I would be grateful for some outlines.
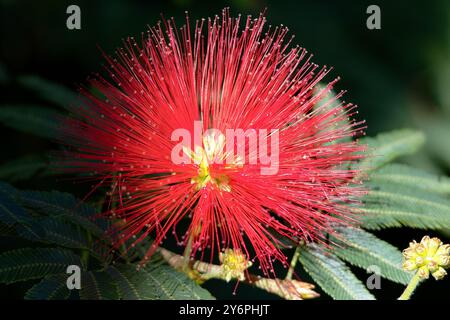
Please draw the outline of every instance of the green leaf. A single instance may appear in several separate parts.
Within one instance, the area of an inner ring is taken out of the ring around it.
[[[11,184],[5,183],[0,181],[0,193],[2,193],[8,196],[13,198],[16,197],[19,192],[19,191],[10,185]]]
[[[115,300],[119,299],[118,291],[116,285],[113,280],[110,276],[106,271],[99,271],[95,272],[82,272],[81,283],[80,298],[86,300]]]
[[[12,230],[14,230],[14,234],[32,241],[39,240],[43,233],[42,228],[35,223],[31,215],[21,206],[16,201],[18,191],[12,187],[4,183],[0,183],[0,222]]]
[[[392,161],[401,156],[413,154],[425,143],[425,137],[422,132],[404,129],[380,134],[375,137],[376,138],[368,137],[361,139],[361,144],[367,144],[368,148],[368,156],[357,164],[357,167],[365,171],[365,172],[372,171]]]
[[[78,94],[61,85],[42,78],[37,76],[29,75],[19,77],[18,81],[21,85],[35,92],[40,96],[45,99],[54,103],[66,109],[69,105],[76,103],[78,100]]]
[[[23,205],[40,213],[55,217],[59,217],[71,222],[82,227],[90,232],[94,235],[100,238],[105,237],[105,230],[100,227],[100,224],[95,223],[96,219],[94,219],[95,213],[95,209],[87,204],[80,201],[70,194],[56,191],[47,192],[33,191],[22,191],[20,200]]]
[[[113,277],[117,284],[122,299],[127,299],[150,300],[156,299],[175,300],[210,299],[214,299],[208,291],[202,288],[184,274],[177,271],[171,267],[166,265],[149,265],[136,271],[136,266],[126,265],[108,268],[109,274]]]
[[[344,227],[340,226],[335,228],[337,236],[333,238],[336,244],[333,248],[333,253],[342,259],[356,266],[366,269],[372,266],[377,266],[380,270],[381,276],[395,282],[407,285],[411,278],[411,274],[402,269],[402,254],[397,248],[369,233],[361,229],[352,227]]]
[[[415,228],[432,229],[448,229],[450,225],[450,200],[436,193],[430,192],[420,188],[397,183],[375,180],[367,183],[371,190],[363,197],[364,206],[352,209],[356,212],[361,214],[362,226],[368,229],[379,229],[389,227],[397,227],[406,226]]]
[[[42,228],[35,223],[31,215],[21,206],[16,201],[18,191],[12,187],[4,183],[0,183],[0,222],[6,226],[14,230],[19,236],[32,241],[38,240],[42,235]]]
[[[431,117],[427,115],[425,118],[425,116],[420,118],[420,124],[425,132],[428,139],[426,147],[428,152],[435,158],[439,159],[442,162],[448,167],[450,167],[450,147],[448,142],[448,138],[450,135],[450,118],[442,116],[436,117]]]
[[[35,241],[45,242],[43,243],[55,244],[62,247],[77,249],[88,250],[90,255],[101,262],[106,262],[109,256],[108,251],[111,247],[106,244],[102,244],[98,240],[90,241],[85,230],[61,219],[56,217],[45,217],[45,218],[37,220],[36,223],[42,230],[42,234],[40,238]]]
[[[13,182],[28,180],[32,178],[41,177],[46,176],[51,174],[48,161],[46,158],[38,155],[29,155],[4,163],[0,165],[0,179],[7,180]]]
[[[145,289],[140,286],[136,286],[132,278],[133,276],[133,271],[131,271],[126,267],[120,267],[119,266],[120,270],[113,266],[108,266],[107,271],[110,275],[115,281],[118,289],[120,298],[126,300],[142,300],[145,295]]]
[[[333,90],[326,91],[327,84],[323,83],[319,83],[319,84],[315,86],[313,90],[316,98],[320,97],[314,104],[314,109],[321,112],[323,114],[328,113],[332,113],[332,119],[338,122],[335,124],[344,127],[350,127],[351,125],[349,118],[344,110],[337,112],[336,107],[343,101],[336,99],[337,93]],[[334,140],[326,144],[331,145],[338,143],[348,142],[353,139],[350,137],[345,137],[340,139]],[[329,126],[329,130],[334,130],[333,126]]]
[[[78,256],[67,250],[52,248],[25,248],[16,250],[8,251],[0,255],[0,283],[5,283],[7,284],[15,282],[41,278],[50,274],[65,273],[69,265],[75,265],[82,266],[81,260]]]
[[[12,227],[5,224],[1,222],[0,223],[0,236],[14,236],[15,234],[15,229]]]
[[[101,262],[105,262],[109,259],[110,239],[106,236],[106,231],[109,227],[109,222],[105,219],[95,218],[95,209],[87,204],[81,202],[69,194],[55,191],[49,192],[26,191],[21,192],[4,183],[0,183],[0,222],[13,229],[17,235],[28,240],[60,245],[65,247],[88,250],[91,255]],[[88,241],[88,234],[98,237]]]
[[[38,136],[45,138],[55,139],[58,129],[58,124],[62,114],[52,109],[40,106],[20,105],[4,105],[0,107],[0,123],[13,129]]]
[[[85,233],[83,233],[80,229],[73,225],[64,221],[64,220],[54,217],[46,217],[39,220],[39,223],[42,227],[45,233],[44,240],[50,243],[57,244],[64,247],[82,249],[89,249],[89,242]]]
[[[54,275],[47,276],[38,283],[28,290],[25,296],[25,299],[30,300],[63,300],[68,299],[71,293],[67,286],[67,274],[56,274]]]
[[[430,192],[433,192],[443,194],[450,194],[450,178],[443,176],[437,176],[406,165],[398,164],[390,164],[374,172],[370,176],[370,180],[377,183],[387,183],[385,184],[393,183],[410,186]]]
[[[15,201],[10,195],[0,191],[0,221],[8,226],[12,226],[18,223],[25,223],[30,221],[31,217],[28,212]]]
[[[299,259],[305,270],[322,289],[324,291],[334,299],[343,300],[374,300],[374,297],[356,277],[344,263],[335,256],[325,251],[316,245],[303,246]]]

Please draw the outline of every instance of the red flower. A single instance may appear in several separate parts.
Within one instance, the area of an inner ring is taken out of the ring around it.
[[[292,47],[285,39],[288,30],[284,27],[265,27],[266,20],[263,15],[256,19],[248,17],[243,26],[238,25],[243,19],[230,17],[227,9],[218,18],[197,21],[192,33],[188,23],[179,30],[173,20],[164,22],[164,28],[159,24],[142,35],[141,46],[131,37],[124,42],[124,49],[117,50],[117,58],[106,57],[110,81],[98,76],[89,81],[97,93],[82,90],[87,102],[75,111],[77,117],[66,123],[65,141],[76,148],[70,155],[72,170],[94,172],[101,184],[112,185],[111,192],[118,206],[106,213],[122,220],[117,226],[117,246],[135,236],[137,242],[152,234],[155,239],[146,257],[151,256],[167,235],[173,235],[180,245],[191,245],[192,253],[202,259],[206,248],[211,258],[226,247],[241,250],[249,257],[257,259],[265,273],[271,270],[273,261],[286,262],[279,239],[285,237],[295,241],[321,241],[327,232],[332,232],[332,223],[348,223],[353,220],[346,204],[356,201],[362,190],[352,183],[356,171],[349,169],[352,162],[360,158],[362,148],[349,138],[361,130],[361,122],[347,121],[355,112],[353,105],[339,102],[342,93],[318,107],[318,102],[331,90],[337,79],[318,91],[317,87],[329,71],[312,63],[304,48]],[[231,141],[224,134],[229,129],[243,129],[249,141],[244,147],[244,157],[238,153],[239,145],[228,150],[224,147]],[[189,219],[189,230],[179,239],[176,228],[182,219]],[[180,146],[180,128],[182,133],[190,133],[194,138]],[[259,138],[258,145],[252,145],[250,139]],[[213,127],[221,132],[205,132]]]

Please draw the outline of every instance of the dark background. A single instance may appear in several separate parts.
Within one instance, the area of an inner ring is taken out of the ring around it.
[[[295,36],[295,42],[306,48],[315,55],[314,62],[334,67],[333,76],[342,76],[337,89],[349,89],[345,99],[359,105],[360,116],[367,120],[369,136],[382,131],[406,127],[424,130],[427,136],[426,146],[417,154],[401,160],[417,167],[439,174],[450,175],[450,2],[445,0],[385,1],[293,1],[269,0],[199,1],[195,0],[139,1],[100,0],[96,1],[28,1],[0,0],[1,11],[0,20],[0,105],[29,104],[53,106],[17,83],[17,77],[25,75],[37,75],[75,90],[93,72],[101,71],[102,56],[97,46],[111,54],[124,37],[138,35],[159,20],[162,12],[166,18],[174,16],[179,25],[184,23],[184,11],[188,9],[191,20],[220,13],[223,7],[228,6],[234,16],[239,13],[256,15],[267,7],[267,17],[271,25],[285,24]],[[53,143],[0,126],[1,163],[32,153],[45,153],[58,147]],[[70,184],[52,177],[17,183],[16,187],[69,191],[81,196],[87,193],[88,186]],[[232,295],[234,283],[227,285],[219,281],[211,281],[206,285],[219,298],[272,298],[260,291],[241,285],[236,296]],[[388,230],[377,234],[400,248],[405,248],[411,239],[419,240],[425,233],[419,230]],[[446,281],[436,282],[430,279],[417,292],[416,298],[447,297],[450,281],[448,276]],[[80,5],[82,30],[70,30],[66,29],[66,7],[72,4]],[[366,25],[366,9],[372,3],[381,7],[381,30],[367,30]],[[402,287],[383,281],[381,290],[373,293],[380,299],[394,299],[401,293]],[[25,286],[0,286],[0,297],[21,299]],[[11,247],[16,244],[0,242],[0,250]],[[355,269],[361,279],[367,278],[365,272]],[[302,279],[309,280],[304,274],[299,273]]]

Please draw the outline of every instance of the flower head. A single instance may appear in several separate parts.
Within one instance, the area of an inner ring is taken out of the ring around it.
[[[443,244],[441,240],[435,237],[431,238],[428,236],[424,236],[419,244],[416,241],[410,242],[409,247],[402,252],[405,260],[402,267],[406,270],[411,271],[417,270],[419,277],[423,279],[428,279],[430,273],[437,280],[442,279],[448,273],[444,270],[450,266],[450,244]]]
[[[242,281],[245,277],[244,271],[252,265],[252,263],[246,259],[245,255],[242,252],[230,249],[226,249],[224,253],[219,253],[219,259],[221,263],[221,267],[223,275],[228,283],[232,279],[238,279]]]
[[[211,256],[228,249],[236,250],[223,253],[224,264],[242,261],[230,252],[241,252],[242,256],[258,260],[263,273],[270,273],[275,259],[287,265],[286,258],[280,249],[284,237],[297,241],[320,241],[334,224],[354,221],[347,204],[356,202],[363,191],[353,183],[357,173],[350,164],[360,158],[363,147],[350,138],[361,132],[361,123],[350,120],[356,112],[352,104],[340,102],[343,92],[322,103],[337,81],[333,80],[321,90],[316,90],[329,71],[326,67],[319,68],[303,48],[292,46],[285,27],[266,27],[266,19],[262,14],[257,18],[232,18],[226,8],[220,17],[197,21],[192,29],[189,21],[179,30],[172,19],[151,28],[139,43],[133,38],[127,39],[115,58],[106,56],[109,80],[97,75],[89,81],[96,94],[82,88],[86,103],[74,110],[75,117],[64,124],[64,142],[74,147],[68,155],[70,168],[78,172],[89,172],[99,179],[100,185],[109,186],[114,208],[105,212],[121,223],[116,223],[117,246],[132,238],[136,243],[147,237],[155,238],[146,258],[151,256],[168,235],[172,235],[180,245],[191,247],[191,255],[202,259],[206,251]],[[235,146],[231,143],[239,136],[249,142]],[[188,220],[188,230],[182,230],[180,222]]]

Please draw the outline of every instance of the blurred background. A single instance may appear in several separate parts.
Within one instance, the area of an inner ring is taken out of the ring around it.
[[[192,20],[220,13],[223,7],[229,6],[232,14],[257,14],[266,7],[268,21],[273,25],[283,24],[289,27],[291,33],[296,35],[295,42],[314,54],[314,62],[335,67],[331,77],[342,76],[337,89],[349,89],[345,99],[359,105],[360,116],[368,121],[367,135],[374,135],[379,132],[406,127],[424,130],[428,141],[420,153],[401,160],[430,172],[446,175],[450,173],[450,2],[446,0],[383,1],[265,0],[203,1],[198,0],[140,1],[99,0],[95,1],[66,0],[48,0],[32,1],[0,0],[0,107],[19,105],[59,108],[57,99],[53,106],[32,88],[36,77],[74,90],[93,72],[102,71],[103,60],[99,48],[111,54],[126,36],[136,36],[161,19],[161,12],[167,18],[174,16],[179,25],[183,23],[187,9]],[[88,190],[85,186],[73,185],[45,174],[45,167],[32,179],[11,178],[7,164],[22,159],[38,159],[57,146],[48,140],[11,130],[0,125],[0,180],[9,180],[19,188],[68,191],[82,197]],[[218,298],[273,298],[268,295],[242,285],[236,297],[232,295],[234,284],[226,285],[218,281],[206,284]],[[382,232],[382,237],[401,248],[406,247],[409,239],[421,239],[422,232],[390,230]],[[66,7],[76,3],[81,9],[81,30],[67,30],[66,25]],[[366,27],[367,7],[376,3],[381,9],[381,30],[370,30]],[[439,282],[429,281],[417,292],[417,297],[427,298],[431,290],[446,290],[450,281]],[[402,288],[383,281],[383,290],[376,294],[379,299],[394,299]],[[20,286],[0,286],[0,297],[20,298],[24,295]],[[0,242],[0,251],[15,244]],[[361,275],[365,272],[354,270]]]

